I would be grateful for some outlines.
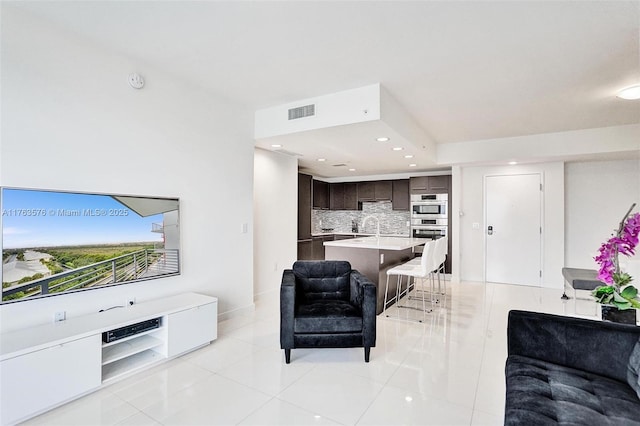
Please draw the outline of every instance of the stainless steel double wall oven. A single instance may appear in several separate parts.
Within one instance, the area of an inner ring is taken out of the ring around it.
[[[448,236],[448,194],[411,194],[410,202],[411,208],[411,228],[412,236],[418,238],[428,238],[435,239]]]

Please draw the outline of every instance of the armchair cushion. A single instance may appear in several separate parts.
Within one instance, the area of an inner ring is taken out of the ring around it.
[[[322,333],[345,332],[362,332],[362,314],[360,309],[346,301],[338,300],[320,300],[322,299],[298,305],[295,316],[294,329],[295,333]]]
[[[506,396],[507,416],[505,425],[534,425],[557,424],[586,425],[606,425],[613,424],[640,425],[640,405],[636,395],[629,386],[619,381],[581,370],[523,356],[510,356],[506,369],[506,378],[510,388]]]
[[[347,262],[294,262],[293,271],[299,289],[296,293],[300,295],[300,303],[306,303],[318,300],[344,300],[348,301],[350,293],[349,282],[351,271],[351,265]]]

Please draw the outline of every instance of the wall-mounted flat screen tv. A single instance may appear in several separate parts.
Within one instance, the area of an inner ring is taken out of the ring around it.
[[[2,303],[15,302],[56,295],[176,275],[180,273],[179,199],[174,198],[82,193],[3,187],[0,194],[2,217]]]

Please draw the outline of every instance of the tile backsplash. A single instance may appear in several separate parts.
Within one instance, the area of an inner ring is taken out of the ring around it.
[[[393,211],[391,202],[364,202],[361,210],[330,211],[328,210],[312,210],[312,233],[321,233],[323,228],[333,228],[333,232],[343,232],[347,233],[352,232],[352,221],[356,221],[358,225],[358,232],[363,233],[375,233],[377,224],[375,220],[368,220],[364,229],[362,226],[362,220],[367,216],[372,215],[380,220],[380,234],[395,234],[405,236],[410,236],[410,226],[406,225],[410,222],[410,211]]]

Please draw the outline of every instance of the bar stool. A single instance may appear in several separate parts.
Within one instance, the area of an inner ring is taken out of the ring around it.
[[[442,295],[446,295],[446,282],[443,276],[442,281],[443,283],[441,288],[441,271],[444,275],[445,271],[445,263],[447,256],[448,244],[447,237],[444,237],[437,240],[437,243],[434,256],[435,260],[434,262],[436,265],[436,272],[438,283],[438,290]],[[444,291],[442,291],[442,287],[444,287]]]
[[[444,272],[444,265],[446,258],[448,245],[447,238],[445,237],[434,240],[435,244],[432,261],[429,264],[430,271],[437,276],[438,286],[438,293],[442,295],[446,295],[446,281],[442,278],[444,282],[444,293],[442,290],[443,285],[441,283],[441,272]],[[406,263],[414,266],[418,265],[421,261],[419,257],[417,257]],[[436,297],[435,302],[436,303],[440,302]],[[416,295],[411,297],[416,298]],[[433,292],[433,285],[432,290]]]
[[[385,312],[388,304],[395,301],[398,308],[405,308],[419,310],[423,312],[431,312],[432,308],[427,310],[425,303],[424,281],[429,277],[434,267],[435,241],[430,241],[425,244],[423,253],[419,263],[411,261],[405,263],[387,270],[387,277],[383,307],[383,313]],[[402,295],[402,278],[407,276],[407,283],[406,294],[408,295],[411,285],[411,278],[413,278],[414,288],[416,284],[416,280],[420,280],[422,284],[422,309],[416,307],[405,305],[400,305],[400,298]],[[392,275],[397,277],[396,295],[393,299],[388,299],[389,280]],[[430,282],[433,291],[433,280],[431,276]],[[433,307],[433,298],[431,301]],[[417,321],[422,323],[422,320]]]

